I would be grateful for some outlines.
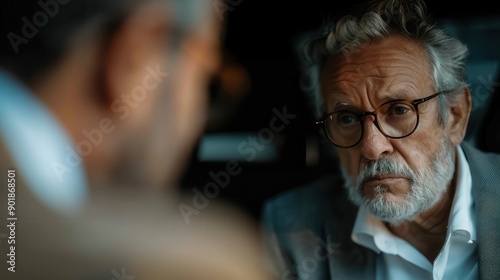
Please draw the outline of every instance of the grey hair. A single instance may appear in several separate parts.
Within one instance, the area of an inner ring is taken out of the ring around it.
[[[438,27],[435,20],[428,15],[425,3],[421,0],[378,0],[368,2],[357,11],[343,15],[336,20],[332,20],[316,31],[305,35],[300,41],[298,46],[300,67],[302,71],[301,88],[308,95],[314,116],[319,117],[326,113],[323,105],[320,84],[321,69],[323,64],[330,55],[349,55],[356,51],[362,44],[394,35],[399,35],[410,39],[419,45],[426,53],[431,66],[432,82],[436,92],[452,91],[448,94],[443,94],[438,97],[438,103],[440,108],[439,121],[443,125],[447,118],[447,108],[458,99],[458,89],[467,85],[465,71],[468,52],[467,46],[458,40],[448,35],[445,30]]]

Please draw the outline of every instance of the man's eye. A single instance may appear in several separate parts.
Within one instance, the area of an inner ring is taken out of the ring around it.
[[[412,110],[413,109],[409,106],[405,104],[395,104],[393,105],[392,105],[389,111],[389,115],[398,116],[403,116],[411,112]]]
[[[357,118],[351,113],[341,113],[339,114],[338,114],[336,122],[342,127],[347,127],[355,125],[357,122]]]

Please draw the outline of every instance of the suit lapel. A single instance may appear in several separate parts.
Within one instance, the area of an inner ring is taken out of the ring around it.
[[[475,193],[475,200],[477,220],[478,250],[479,273],[482,279],[499,279],[500,275],[500,260],[498,255],[498,251],[500,247],[500,236],[498,232],[500,229],[500,210],[499,197],[485,191],[486,187],[485,186],[477,185]],[[496,186],[500,185],[499,181]]]
[[[351,229],[353,228],[345,225],[347,224],[327,222],[325,225],[325,240],[327,240],[327,245],[329,249],[328,269],[330,275],[330,279],[334,280],[341,279],[362,279],[366,280],[375,279],[375,265],[376,253],[368,249],[358,245],[351,241],[350,237]],[[341,235],[338,233],[344,233]]]
[[[479,274],[481,279],[500,279],[500,261],[498,257],[498,250],[500,247],[500,234],[498,234],[500,227],[500,177],[498,167],[500,164],[500,156],[495,159],[477,150],[465,143],[462,145],[470,167],[472,179],[473,196],[477,221],[478,249]]]

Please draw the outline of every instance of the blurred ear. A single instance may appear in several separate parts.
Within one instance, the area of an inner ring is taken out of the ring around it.
[[[155,92],[159,90],[158,84],[167,76],[161,69],[166,70],[169,25],[167,7],[159,4],[147,3],[134,8],[122,21],[108,40],[108,46],[103,57],[104,79],[103,83],[106,105],[123,120],[132,112],[136,113],[148,111],[148,106],[155,103],[150,99],[154,99]]]
[[[458,94],[458,98],[452,105],[449,110],[448,125],[449,129],[450,139],[454,145],[460,144],[463,140],[466,134],[467,127],[471,110],[471,95],[470,91],[468,87],[464,87],[458,90],[464,93],[452,93],[454,94]]]

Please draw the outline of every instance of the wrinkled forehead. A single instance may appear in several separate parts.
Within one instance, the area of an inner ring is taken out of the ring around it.
[[[387,95],[400,95],[393,98],[401,98],[418,97],[418,93],[424,91],[432,91],[433,87],[432,70],[427,54],[424,49],[412,40],[398,36],[391,36],[384,39],[368,42],[349,52],[332,55],[326,60],[321,72],[321,81],[322,93],[324,97],[332,97],[329,95],[344,95],[349,96],[358,94],[362,91],[381,98]]]

